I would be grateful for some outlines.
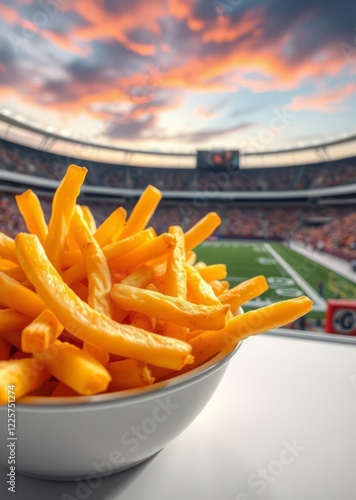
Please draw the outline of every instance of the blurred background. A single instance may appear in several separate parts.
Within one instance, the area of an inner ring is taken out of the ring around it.
[[[129,211],[149,183],[162,190],[164,196],[152,223],[159,233],[178,223],[186,230],[211,210],[218,212],[223,221],[211,239],[197,249],[198,260],[227,263],[230,286],[256,275],[265,274],[270,290],[245,306],[249,309],[305,294],[314,300],[313,312],[290,328],[356,336],[356,6],[355,1],[297,0],[180,0],[160,1],[62,0],[2,1],[0,5],[0,231],[12,236],[25,227],[13,196],[30,187],[39,195],[48,218],[50,211],[50,199],[70,162],[89,168],[80,203],[90,206],[98,224],[120,204]]]

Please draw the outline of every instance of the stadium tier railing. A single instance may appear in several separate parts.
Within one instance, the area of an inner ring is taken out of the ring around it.
[[[316,198],[345,195],[356,195],[356,184],[348,184],[348,185],[309,189],[277,191],[225,191],[197,190],[188,191],[184,190],[179,191],[167,190],[162,190],[163,196],[167,199],[186,199],[195,200],[201,198],[211,201],[216,200],[222,201],[251,199],[264,200],[272,200]],[[24,185],[40,188],[52,191],[58,186],[59,181],[0,169],[0,180],[9,183],[22,189]],[[142,193],[142,189],[121,188],[102,186],[84,185],[81,192],[86,195],[114,196],[137,197]],[[6,186],[0,186],[4,191]]]

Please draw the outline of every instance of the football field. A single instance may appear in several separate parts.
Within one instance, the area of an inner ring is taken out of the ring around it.
[[[256,275],[264,275],[267,279],[269,286],[269,290],[256,299],[251,301],[244,306],[245,311],[251,308],[261,307],[283,299],[296,297],[305,294],[314,301],[313,311],[309,314],[310,318],[323,318],[327,307],[326,300],[330,298],[354,298],[356,294],[356,285],[350,281],[321,265],[294,251],[280,243],[254,242],[244,242],[228,240],[207,241],[197,248],[197,259],[209,264],[216,263],[226,263],[228,274],[228,281],[233,286]]]

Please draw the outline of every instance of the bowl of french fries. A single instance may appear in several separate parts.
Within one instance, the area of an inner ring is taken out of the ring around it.
[[[185,232],[178,224],[170,227],[160,235],[149,224],[163,194],[151,185],[146,188],[128,215],[124,207],[118,207],[98,226],[88,206],[77,203],[87,171],[85,167],[70,165],[54,193],[51,212],[47,221],[38,196],[30,189],[15,198],[27,229],[12,238],[0,232],[0,428],[3,442],[0,447],[0,464],[9,466],[8,443],[18,450],[15,469],[20,473],[43,478],[87,478],[93,475],[105,476],[133,466],[154,455],[185,429],[199,414],[213,395],[229,363],[245,338],[289,323],[310,311],[312,303],[305,295],[244,313],[241,306],[267,290],[269,284],[261,275],[230,288],[225,264],[208,265],[197,261],[194,249],[212,235],[221,222],[219,215],[212,211]]]

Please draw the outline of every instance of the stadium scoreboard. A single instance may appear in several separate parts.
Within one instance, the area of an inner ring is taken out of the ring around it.
[[[196,156],[196,165],[198,169],[206,170],[213,169],[226,169],[237,170],[239,167],[239,150],[198,150]]]

